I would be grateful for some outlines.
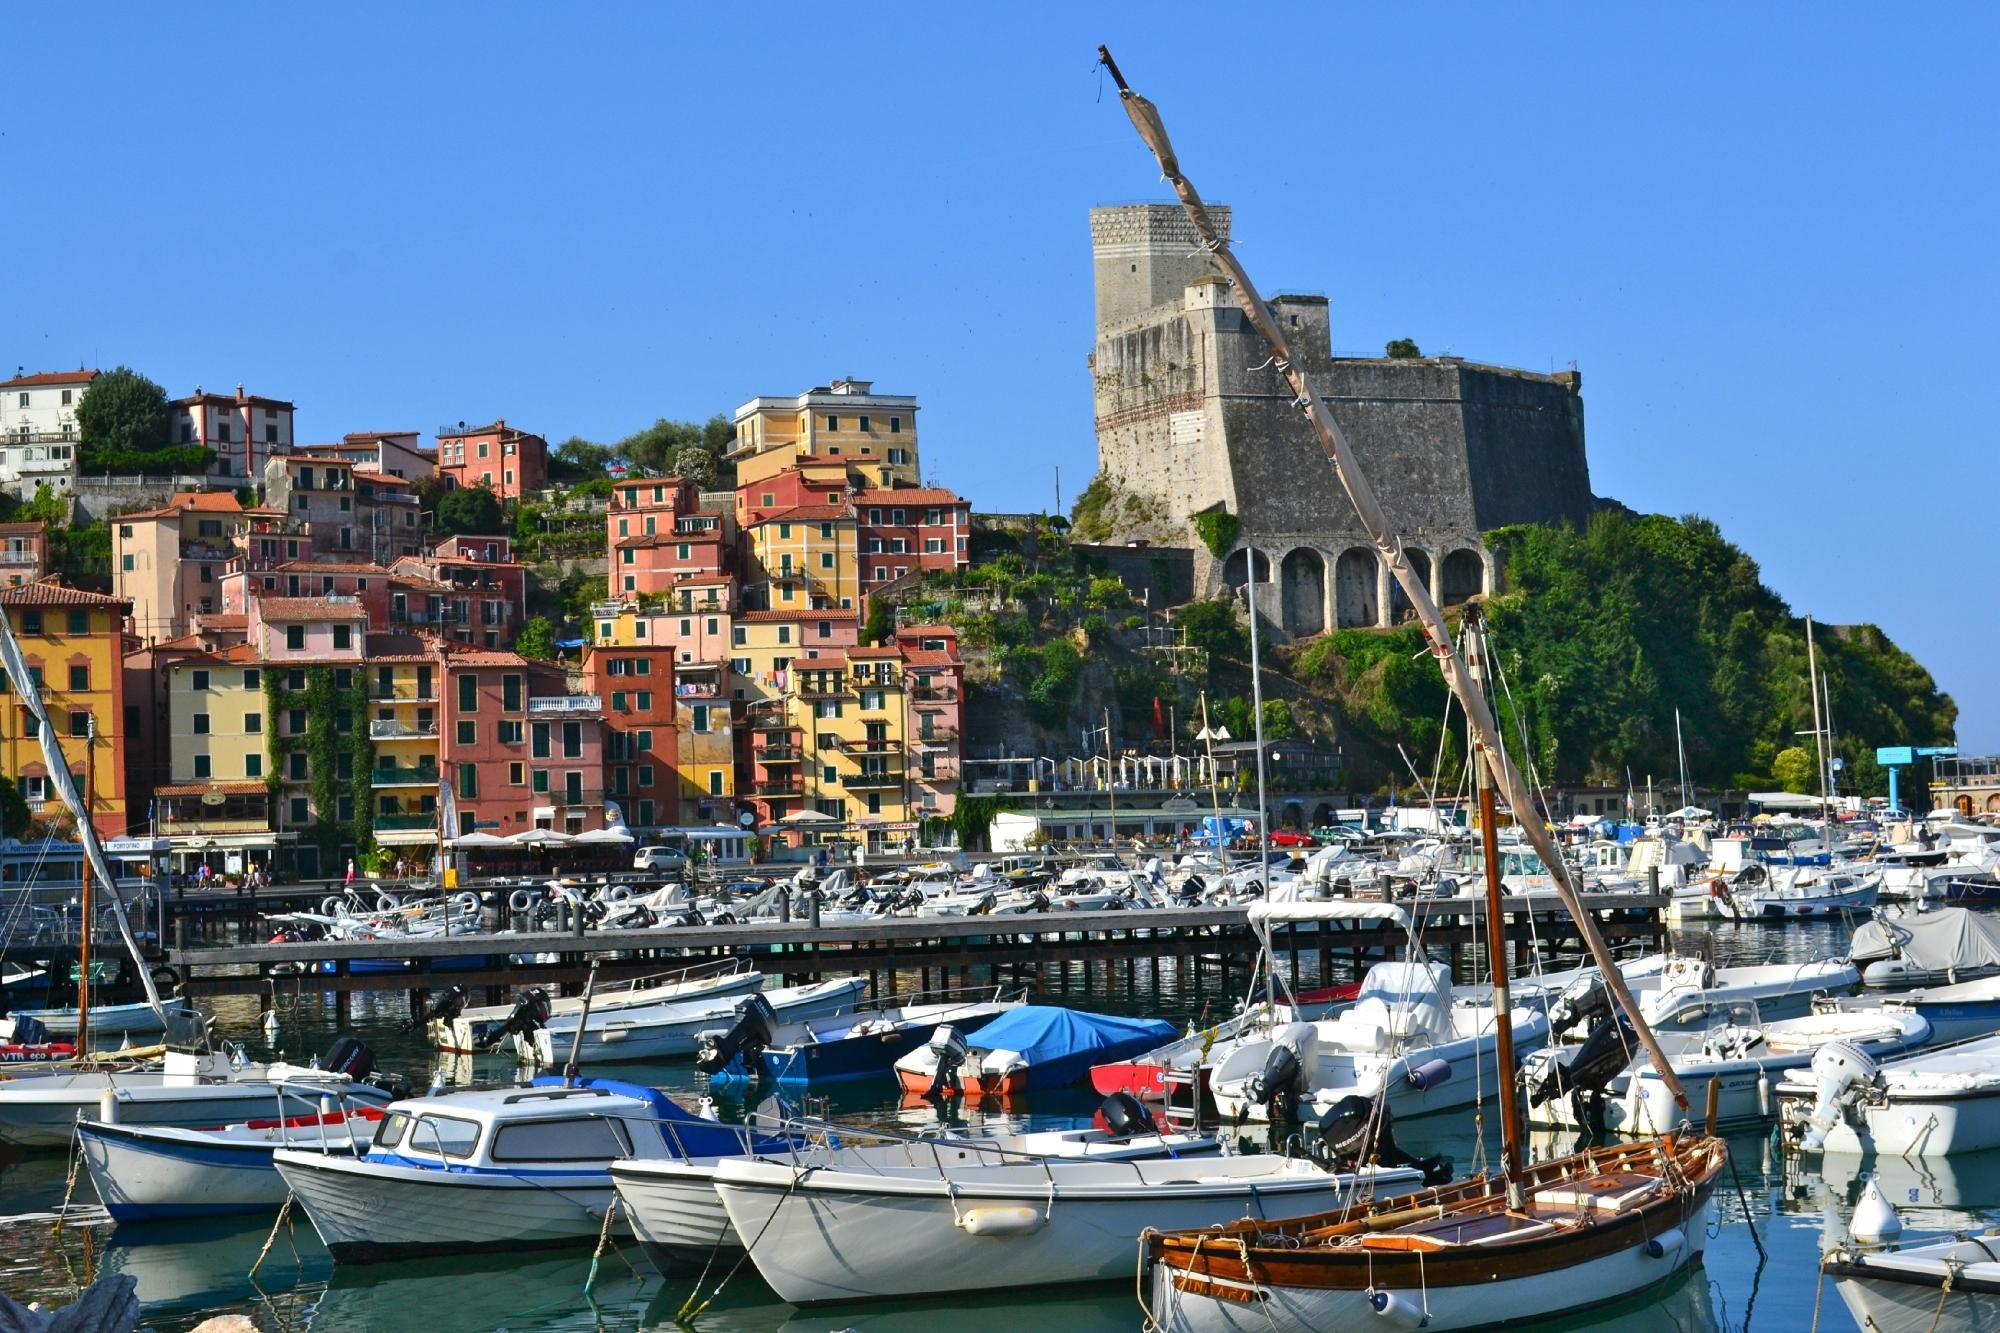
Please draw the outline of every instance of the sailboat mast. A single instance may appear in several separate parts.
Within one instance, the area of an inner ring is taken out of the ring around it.
[[[1816,764],[1822,802],[1822,825],[1830,824],[1825,746],[1812,618],[1808,615],[1804,618],[1809,664],[1809,683],[1812,699]],[[1829,848],[1831,845],[1831,831],[1830,827],[1823,829]]]
[[[1495,1028],[1499,1094],[1502,1123],[1502,1168],[1512,1200],[1519,1194],[1521,1174],[1525,1164],[1515,1062],[1499,849],[1493,763],[1483,747],[1476,752],[1478,814],[1485,872],[1487,947]],[[1487,645],[1477,606],[1467,611],[1465,646],[1469,677],[1473,687],[1483,693],[1487,684]],[[1517,823],[1533,816],[1516,810]]]
[[[94,912],[90,859],[85,856],[82,861],[80,898],[81,920],[78,950],[79,969],[78,992],[78,1023],[74,1052],[79,1058],[89,1052],[89,1003],[91,968],[91,941]],[[84,776],[83,819],[90,820],[94,808],[94,776],[93,755],[95,735],[95,720],[93,714],[87,717],[83,762]]]
[[[1500,743],[1499,729],[1489,706],[1470,685],[1441,613],[1412,567],[1350,445],[1322,399],[1293,358],[1282,329],[1226,241],[1217,232],[1198,191],[1183,174],[1156,106],[1132,91],[1105,47],[1098,54],[1118,87],[1124,109],[1180,201],[1202,245],[1231,284],[1235,298],[1272,353],[1274,366],[1320,439],[1323,450],[1379,557],[1405,592],[1448,687],[1457,696],[1493,765],[1496,782],[1532,845],[1550,869],[1556,890],[1599,970],[1614,1002],[1630,1017],[1636,1034],[1682,1112],[1690,1108],[1685,1089],[1638,1007],[1594,921],[1583,906],[1547,826],[1539,816],[1533,794]]]
[[[1676,707],[1676,731],[1677,757],[1679,768],[1681,806],[1684,809],[1691,805],[1691,795],[1688,783],[1684,740],[1680,710]]]
[[[1258,569],[1259,551],[1249,546],[1246,550],[1249,598],[1249,629],[1252,677],[1253,734],[1256,751],[1256,771],[1261,893],[1267,901],[1270,893],[1269,838],[1266,785],[1266,761],[1259,647],[1259,586]]]

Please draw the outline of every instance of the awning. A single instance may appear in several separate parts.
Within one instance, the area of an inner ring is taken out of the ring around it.
[[[568,840],[574,845],[595,844],[628,843],[635,840],[628,830],[613,828],[601,828],[587,831],[573,836]]]
[[[1339,920],[1385,920],[1407,927],[1410,923],[1408,915],[1401,906],[1389,903],[1350,900],[1273,902],[1259,900],[1248,908],[1248,920],[1254,927],[1271,923]]]
[[[450,845],[457,847],[490,847],[508,845],[508,840],[491,833],[482,831],[477,831],[461,835],[450,840]]]
[[[390,846],[437,846],[438,834],[435,829],[395,829],[391,830],[375,830],[373,837],[377,845]]]
[[[293,832],[257,832],[255,833],[172,835],[166,839],[174,853],[197,853],[222,850],[273,849],[281,842],[296,841],[297,834]]]

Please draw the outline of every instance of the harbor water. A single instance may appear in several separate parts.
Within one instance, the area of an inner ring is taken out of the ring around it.
[[[312,1330],[672,1329],[684,1313],[702,1330],[928,1330],[940,1322],[1033,1323],[1059,1329],[1133,1329],[1143,1322],[1132,1282],[814,1311],[794,1311],[763,1286],[752,1264],[713,1270],[700,1281],[659,1278],[630,1241],[593,1263],[590,1249],[474,1256],[336,1270],[302,1214],[273,1236],[271,1217],[114,1228],[100,1210],[72,1208],[60,1229],[54,1220],[70,1186],[70,1159],[58,1153],[0,1158],[0,1288],[19,1300],[61,1305],[98,1274],[125,1273],[135,1277],[147,1329],[184,1330],[217,1313],[244,1313],[264,1328]],[[1914,1233],[1981,1227],[2000,1218],[2000,1153],[1921,1164],[1830,1158],[1824,1171],[1789,1172],[1768,1133],[1730,1136],[1732,1167],[1717,1195],[1719,1221],[1701,1266],[1664,1294],[1544,1327],[1606,1330],[1805,1329],[1815,1318],[1817,1262],[1824,1242],[1843,1236],[1851,1207],[1872,1172]],[[1123,978],[1050,983],[1042,998],[1079,1007],[1189,1020],[1231,1012],[1242,996],[1224,992],[1214,974],[1181,978],[1168,969],[1155,981],[1144,969],[1129,991]],[[1713,925],[1675,933],[1678,945],[1722,964],[1800,961],[1843,953],[1849,930],[1831,921],[1781,927]],[[351,1029],[376,1049],[379,1066],[427,1081],[434,1057],[410,1026],[401,994],[357,995]],[[1494,1119],[1463,1113],[1398,1122],[1397,1138],[1415,1154],[1444,1153],[1464,1172],[1499,1159]],[[308,991],[280,996],[278,1048],[295,1060],[326,1048],[337,1035],[332,997]],[[939,1122],[929,1103],[907,1108],[887,1077],[882,1086],[843,1087],[827,1108],[837,1118],[916,1130]],[[1038,1128],[1087,1122],[1095,1099],[1080,1092],[1035,1096],[1031,1109],[1007,1123]],[[706,1090],[690,1064],[681,1062],[590,1071],[658,1085],[692,1099]],[[229,999],[215,1004],[219,1029],[255,1053],[268,1052],[254,999]],[[1852,1327],[1830,1286],[1819,1317],[1829,1330]],[[512,1069],[497,1058],[476,1071],[483,1078],[503,1079]],[[74,1203],[95,1204],[87,1175],[74,1181]]]

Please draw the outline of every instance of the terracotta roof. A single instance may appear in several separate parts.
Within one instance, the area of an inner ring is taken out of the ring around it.
[[[436,438],[441,442],[448,439],[462,439],[475,436],[493,434],[511,436],[519,438],[541,438],[533,433],[507,424],[503,419],[481,426],[464,427],[454,430],[440,430]]]
[[[844,669],[847,661],[847,652],[852,650],[834,649],[829,651],[825,651],[825,655],[809,659],[794,658],[790,668],[793,672]]]
[[[0,383],[0,388],[17,388],[52,385],[87,384],[96,378],[101,371],[80,369],[76,371],[43,372],[19,375]]]
[[[292,462],[328,466],[354,467],[355,463],[351,459],[322,455],[295,453],[281,456],[288,462]]]
[[[740,623],[799,623],[816,620],[854,620],[858,614],[854,611],[833,609],[777,610],[766,609],[735,612],[734,619]],[[683,612],[670,614],[688,614]]]
[[[387,574],[391,572],[385,567],[371,563],[322,562],[302,560],[284,562],[273,567],[273,572],[301,572]]]
[[[401,437],[420,435],[419,431],[412,430],[356,431],[346,432],[343,437],[343,445],[357,445],[365,447],[381,440],[394,440]]]
[[[960,667],[963,663],[950,651],[914,649],[904,648],[903,657],[908,666],[927,668]]]
[[[264,596],[257,599],[260,617],[267,622],[287,622],[338,623],[368,619],[368,612],[358,604],[337,603],[321,597]]]
[[[465,645],[462,650],[449,652],[446,665],[471,666],[528,666],[528,661],[517,653],[501,650],[474,648]]]
[[[50,606],[124,608],[129,609],[131,604],[129,600],[110,595],[94,593],[61,585],[53,575],[34,582],[0,588],[0,605],[31,607]]]
[[[212,791],[219,792],[225,795],[239,795],[262,794],[268,790],[263,781],[246,781],[242,782],[200,782],[159,786],[154,789],[155,796],[174,797],[200,796]]]
[[[121,522],[142,517],[147,519],[180,515],[187,512],[222,512],[233,513],[254,512],[244,510],[234,494],[226,491],[203,491],[199,492],[181,492],[169,497],[166,504],[156,509],[114,516]],[[278,514],[284,511],[270,511]]]
[[[946,488],[913,488],[862,490],[854,497],[856,505],[948,506],[969,505],[969,501]]]
[[[897,659],[903,655],[901,650],[894,646],[862,646],[847,649],[849,658],[870,658]]]
[[[374,468],[363,468],[357,467],[356,477],[364,477],[377,486],[401,489],[414,489],[415,483],[405,478],[382,472]]]
[[[896,634],[899,640],[915,637],[945,637],[954,639],[958,636],[956,629],[951,625],[939,623],[903,626],[897,629]]]
[[[855,516],[851,508],[844,505],[801,505],[787,509],[776,511],[753,520],[749,526],[758,526],[781,521],[809,521],[852,520]]]
[[[40,521],[26,522],[0,523],[0,534],[24,534],[28,533],[43,534],[46,530],[46,524]]]
[[[248,615],[241,613],[211,613],[197,616],[197,621],[204,629],[219,631],[248,629]]]
[[[253,403],[293,409],[295,405],[291,401],[273,399],[257,395],[246,395],[239,397],[231,394],[209,393],[200,393],[169,401],[171,406],[186,406],[198,403],[215,402],[232,403]]]
[[[642,534],[627,538],[621,538],[616,542],[617,549],[649,549],[661,546],[684,544],[697,545],[720,544],[721,534],[718,530],[701,533],[681,534],[669,533]]]

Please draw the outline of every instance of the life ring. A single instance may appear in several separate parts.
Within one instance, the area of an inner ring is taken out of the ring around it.
[[[340,915],[341,910],[344,905],[343,899],[337,896],[328,896],[320,901],[320,914],[331,917]]]
[[[613,886],[608,890],[607,897],[611,902],[620,903],[628,901],[635,896],[634,892],[631,886],[622,883]]]
[[[462,914],[469,914],[479,912],[481,905],[479,895],[467,889],[455,895],[453,902],[458,911]]]
[[[375,903],[375,909],[379,912],[387,912],[395,910],[401,906],[401,901],[397,895],[385,891],[378,893]]]
[[[535,898],[527,889],[516,889],[509,897],[508,901],[510,910],[517,913],[530,911],[534,907]]]
[[[1714,898],[1726,898],[1732,896],[1724,880],[1719,876],[1714,876],[1709,883],[1709,895]]]

